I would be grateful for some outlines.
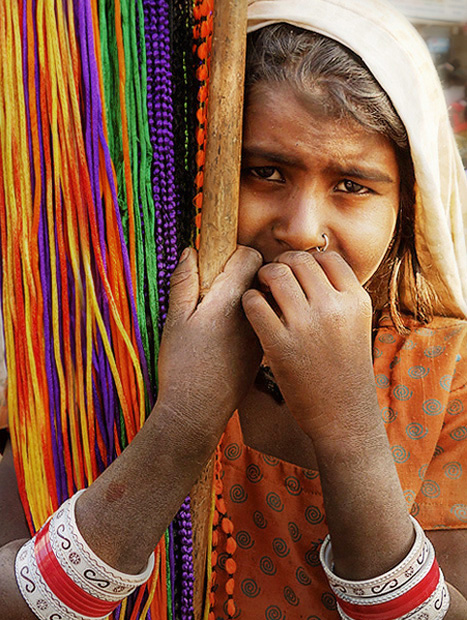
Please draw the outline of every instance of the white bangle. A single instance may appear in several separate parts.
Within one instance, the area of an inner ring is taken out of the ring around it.
[[[416,520],[411,517],[415,531],[415,542],[405,559],[396,567],[384,574],[372,579],[353,581],[343,579],[334,574],[331,542],[329,534],[323,543],[320,552],[321,563],[337,600],[339,613],[344,620],[354,620],[352,613],[360,617],[367,614],[372,618],[376,618],[378,613],[391,618],[391,610],[399,614],[392,616],[393,620],[405,619],[416,620],[441,620],[445,615],[449,606],[449,595],[442,572],[437,563],[433,546]]]
[[[64,503],[59,510],[55,513],[51,522],[51,543],[54,551],[67,574],[87,591],[92,594],[105,595],[106,600],[121,600],[147,581],[152,573],[154,566],[154,553],[152,553],[144,571],[137,575],[125,574],[113,568],[98,557],[91,549],[82,536],[76,523],[75,508],[77,500],[84,490],[80,490]]]
[[[87,545],[78,529],[74,509],[80,491],[69,500],[46,522],[33,539],[27,542],[19,551],[16,557],[15,572],[19,589],[24,599],[36,616],[41,620],[104,620],[121,601],[138,587],[146,582],[152,573],[154,565],[154,553],[152,553],[147,566],[143,572],[137,575],[125,574],[113,568],[101,560]]]
[[[34,538],[23,545],[16,556],[15,571],[18,586],[23,598],[30,608],[33,613],[41,620],[104,620],[109,616],[86,616],[81,613],[77,613],[63,602],[51,589],[45,581],[43,576],[38,568],[34,552]]]
[[[394,620],[440,620],[444,618],[448,611],[450,601],[449,592],[445,583],[444,578],[441,573],[442,577],[435,591],[428,600],[409,613]],[[343,612],[338,603],[337,608],[342,620],[355,620]]]

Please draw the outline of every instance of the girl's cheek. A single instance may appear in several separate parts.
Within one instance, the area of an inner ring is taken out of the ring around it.
[[[238,225],[238,239],[241,244],[249,245],[250,242],[267,229],[267,217],[265,217],[265,210],[254,200],[242,200],[241,196],[240,203]]]
[[[341,245],[336,249],[351,267],[361,285],[365,284],[377,270],[383,260],[392,239],[392,226],[373,226],[368,229],[362,224],[354,231],[347,228],[347,233],[341,240]]]

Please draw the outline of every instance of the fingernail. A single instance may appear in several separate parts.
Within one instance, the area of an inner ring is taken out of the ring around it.
[[[190,248],[185,248],[182,253],[179,260],[179,263],[181,263],[184,261],[185,261],[189,254],[190,250]]]

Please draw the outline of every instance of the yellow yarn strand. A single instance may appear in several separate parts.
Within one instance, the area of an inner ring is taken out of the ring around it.
[[[204,610],[203,620],[208,620],[210,609],[210,587],[212,576],[212,544],[213,526],[215,511],[215,485],[212,483],[212,491],[211,504],[209,516],[208,536],[207,559],[206,584],[207,582]]]
[[[31,269],[29,252],[28,207],[32,204],[30,187],[27,182],[30,178],[30,164],[26,140],[24,93],[19,86],[22,82],[22,59],[20,39],[18,3],[2,3],[2,28],[4,47],[1,54],[4,71],[2,83],[5,90],[5,104],[2,121],[2,159],[5,175],[4,189],[7,208],[8,248],[8,259],[3,271],[11,290],[14,290],[16,273],[13,245],[18,243],[23,262],[22,266],[24,305],[26,322],[29,327],[26,331],[27,354],[25,359],[26,367],[17,367],[15,362],[16,350],[13,326],[17,318],[14,301],[4,302],[9,386],[9,409],[15,419],[18,415],[18,403],[16,396],[18,387],[16,371],[21,372],[22,389],[27,381],[28,407],[27,423],[34,424],[42,407],[32,343],[31,327],[34,331],[35,326],[31,320],[30,299],[30,290],[34,291],[34,283],[30,277]],[[43,447],[42,440],[44,428],[42,424],[28,446],[24,440],[24,430],[19,430],[15,437],[21,449],[22,458],[29,468],[35,470],[40,477],[47,479],[40,457]],[[50,504],[47,493],[40,492],[38,496],[39,503],[46,511]],[[8,184],[8,179],[18,179],[20,183],[19,187],[15,182]],[[13,111],[8,105],[8,101],[16,101]],[[24,205],[24,209],[17,210],[17,204]],[[15,137],[18,133],[20,137],[20,144]],[[31,489],[32,484],[27,484],[26,489]],[[15,176],[15,166],[19,170]]]
[[[155,567],[151,579],[151,584],[150,589],[148,595],[148,599],[144,607],[139,620],[146,620],[149,610],[154,599],[155,594],[159,579],[160,569],[160,561],[161,557],[160,548],[160,544],[156,549],[155,563]]]

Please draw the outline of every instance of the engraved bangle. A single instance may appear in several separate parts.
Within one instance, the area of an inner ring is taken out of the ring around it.
[[[15,573],[19,589],[24,599],[36,616],[41,620],[103,620],[118,606],[121,601],[149,579],[154,567],[154,553],[152,553],[144,571],[136,575],[122,573],[108,565],[93,552],[83,538],[76,523],[75,508],[77,499],[83,491],[79,491],[59,508],[31,540],[27,541],[18,552],[15,563]]]
[[[449,606],[449,594],[444,582],[444,577],[437,563],[433,546],[416,520],[411,517],[415,532],[415,541],[407,556],[394,568],[382,575],[371,579],[356,581],[343,579],[334,574],[331,542],[329,534],[323,543],[320,552],[320,560],[338,603],[338,611],[344,620],[361,620],[365,619],[386,620],[398,620],[405,618],[412,620],[440,620],[444,617]]]
[[[54,514],[51,525],[51,543],[54,551],[67,574],[84,589],[90,593],[111,600],[120,600],[133,592],[135,588],[145,583],[152,573],[154,566],[154,553],[151,554],[148,564],[144,571],[137,575],[125,574],[113,568],[99,558],[90,548],[80,533],[76,522],[75,511],[76,500],[83,491],[79,491]]]

